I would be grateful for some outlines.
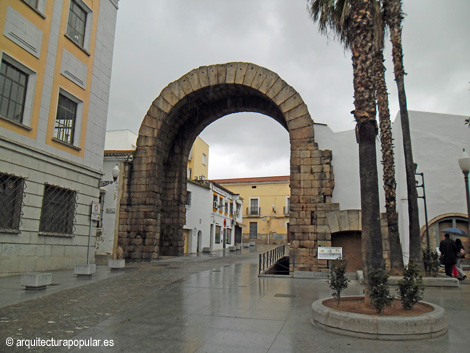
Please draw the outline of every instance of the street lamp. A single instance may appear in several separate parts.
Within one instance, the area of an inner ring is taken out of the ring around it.
[[[112,171],[112,176],[115,183],[120,173],[120,170],[117,163],[113,168]]]
[[[463,151],[462,156],[458,160],[459,165],[464,175],[465,186],[466,194],[467,207],[468,223],[469,235],[470,233],[470,198],[469,185],[469,181],[468,176],[469,178],[470,164],[470,157],[464,148]]]
[[[426,225],[426,236],[427,252],[430,253],[430,241],[429,232],[428,219],[427,206],[426,195],[425,186],[424,173],[418,173],[417,170],[417,166],[419,166],[415,163],[414,162],[415,174],[416,175],[421,177],[421,184],[420,186],[418,181],[416,181],[416,188],[422,188],[423,190],[423,196],[417,196],[418,198],[422,198],[424,202],[425,219]]]

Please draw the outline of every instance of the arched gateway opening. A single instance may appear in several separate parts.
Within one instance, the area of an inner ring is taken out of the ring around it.
[[[152,104],[141,125],[134,158],[127,171],[120,210],[119,243],[123,250],[125,258],[138,261],[155,259],[162,255],[182,255],[184,250],[183,226],[185,221],[186,183],[186,170],[190,149],[195,139],[209,124],[226,115],[239,112],[256,112],[269,116],[281,124],[289,133],[291,148],[290,168],[291,206],[289,228],[291,236],[291,256],[295,256],[295,270],[317,271],[325,268],[327,263],[316,259],[316,250],[319,245],[330,246],[331,238],[326,218],[326,212],[338,209],[337,205],[330,202],[334,183],[331,165],[331,151],[320,151],[314,140],[313,122],[306,106],[299,94],[275,73],[262,67],[249,63],[235,62],[197,68],[167,86]]]

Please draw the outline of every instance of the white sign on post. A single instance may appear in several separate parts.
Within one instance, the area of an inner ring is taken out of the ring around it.
[[[100,220],[101,212],[101,207],[100,203],[92,201],[91,208],[91,220],[95,221],[99,221]]]
[[[340,258],[342,258],[342,247],[318,247],[318,254],[317,258],[319,259],[326,260],[334,260]]]

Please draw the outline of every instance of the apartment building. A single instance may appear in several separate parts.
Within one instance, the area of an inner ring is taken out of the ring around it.
[[[213,180],[217,183],[228,189],[234,193],[239,194],[246,204],[243,210],[243,242],[253,241],[264,244],[281,244],[289,242],[289,230],[290,190],[290,176],[273,176],[271,177],[261,177],[245,178],[223,179]]]
[[[89,238],[96,230],[97,220],[91,220],[92,203],[97,204],[99,197],[99,184],[102,174],[103,156],[118,0],[1,0],[0,5],[0,21],[2,33],[0,42],[0,275],[67,268],[87,262]]]
[[[185,240],[184,253],[193,253],[202,252],[203,248],[214,250],[227,248],[241,242],[241,212],[243,201],[239,196],[221,186],[207,180],[208,168],[209,145],[198,136],[192,146],[187,167],[188,182],[187,187],[186,222],[183,228]],[[101,192],[102,216],[96,238],[96,262],[104,264],[113,257],[118,257],[118,244],[117,229],[119,210],[119,203],[122,193],[122,177],[131,168],[138,135],[128,130],[114,130],[106,132],[106,137],[104,157],[103,177],[101,183]]]
[[[227,249],[235,245],[242,243],[242,217],[243,199],[237,194],[212,181],[204,180],[189,180],[187,185],[188,193],[186,209],[186,223],[183,228],[185,239],[184,253],[195,253],[200,252],[206,247],[209,251]]]
[[[187,174],[188,180],[203,180],[207,179],[208,175],[209,155],[209,145],[198,136],[194,142],[189,155],[188,160]]]

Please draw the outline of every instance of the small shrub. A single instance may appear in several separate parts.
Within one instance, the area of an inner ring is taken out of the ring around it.
[[[424,286],[422,278],[419,274],[419,270],[417,264],[411,263],[405,267],[403,274],[403,279],[398,282],[398,291],[402,305],[404,309],[409,310],[418,302],[423,299],[425,286]]]
[[[389,276],[387,272],[382,269],[370,269],[368,277],[368,291],[371,302],[374,307],[378,313],[382,313],[386,306],[391,306],[393,302],[394,297],[390,293],[388,285],[388,280]]]
[[[438,273],[439,269],[440,262],[439,260],[439,256],[436,252],[432,252],[428,250],[423,250],[423,259],[424,267],[426,275],[436,277]]]
[[[331,262],[331,269],[329,274],[328,281],[329,286],[332,291],[332,295],[336,300],[338,305],[340,302],[341,292],[347,288],[350,281],[345,277],[347,263],[348,261],[344,259],[340,258]]]

